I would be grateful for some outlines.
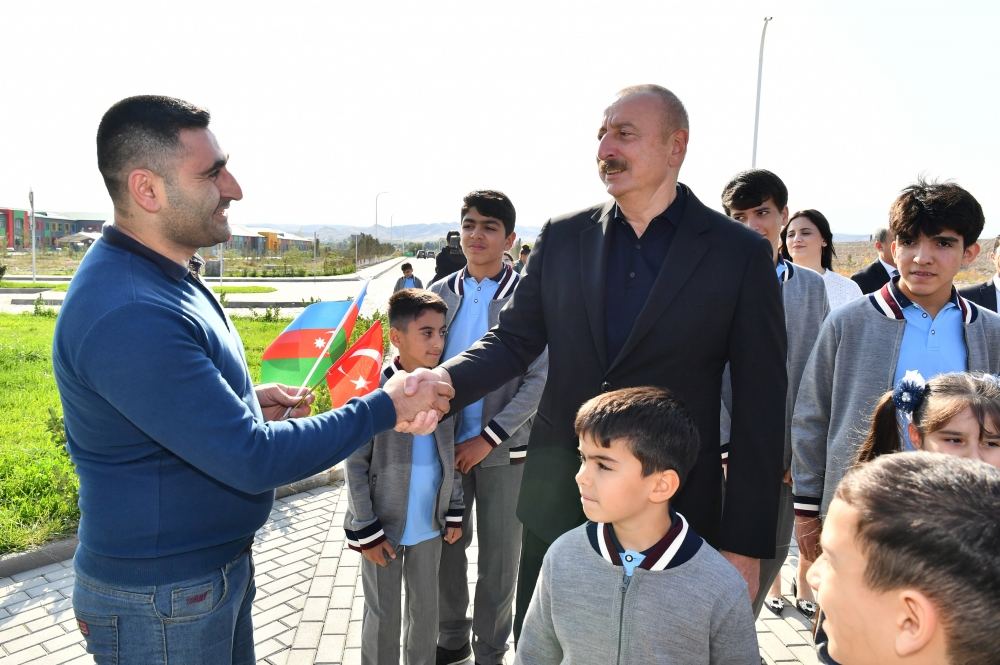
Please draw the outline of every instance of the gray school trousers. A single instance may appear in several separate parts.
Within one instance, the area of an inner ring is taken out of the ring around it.
[[[789,552],[790,542],[794,528],[794,510],[792,488],[782,482],[781,487],[775,548],[775,557],[771,559],[765,559],[760,561],[759,589],[757,595],[753,600],[753,611],[755,618],[759,613],[769,592],[770,585],[776,579]]]
[[[406,665],[434,665],[436,657],[436,630],[438,622],[438,583],[437,578],[443,539],[436,537],[411,546],[396,546],[396,558],[383,568],[364,558],[361,571],[365,602],[363,617],[361,661],[363,665],[398,665],[400,661],[400,636],[402,623],[405,661]],[[406,600],[405,617],[401,614],[402,586],[405,585]]]
[[[522,464],[489,467],[477,466],[462,476],[465,507],[462,538],[454,544],[443,546],[440,571],[440,627],[438,644],[444,648],[457,649],[471,640],[475,661],[479,663],[498,663],[503,660],[513,623],[513,604],[521,542],[521,525],[515,514],[523,470]],[[467,618],[469,599],[467,548],[471,542],[473,530],[473,507],[478,521],[478,563],[472,619]]]

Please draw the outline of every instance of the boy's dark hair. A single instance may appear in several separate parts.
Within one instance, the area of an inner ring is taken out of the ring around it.
[[[913,587],[928,596],[941,613],[950,664],[985,665],[996,662],[994,622],[1000,611],[1000,538],[1000,472],[985,463],[944,454],[919,452],[884,456],[849,471],[837,487],[835,496],[858,511],[856,541],[867,558],[863,581],[873,591],[884,592]]]
[[[747,210],[760,205],[768,199],[772,200],[780,212],[787,206],[788,194],[787,188],[780,178],[773,173],[763,169],[753,169],[740,172],[728,183],[724,189],[721,197],[723,209],[728,216],[732,210]]]
[[[789,217],[789,222],[780,230],[781,253],[782,257],[790,261],[792,260],[786,246],[788,228],[796,217],[804,217],[815,225],[826,245],[821,250],[821,266],[827,270],[832,270],[832,260],[836,255],[831,227],[826,217],[816,209],[807,209],[796,212]]]
[[[963,238],[964,247],[968,247],[977,241],[984,227],[985,219],[981,205],[968,191],[954,183],[947,182],[943,183],[931,182],[920,179],[916,183],[905,188],[892,204],[889,215],[889,224],[892,237],[913,240],[922,234],[930,238],[947,229],[955,232]]]
[[[512,203],[506,195],[496,190],[478,190],[470,193],[464,197],[461,212],[462,219],[470,209],[475,207],[480,214],[498,219],[503,223],[506,235],[513,233],[515,226],[516,212]]]
[[[389,322],[391,327],[404,332],[408,324],[420,316],[428,309],[444,314],[448,311],[447,305],[439,295],[428,290],[411,288],[397,291],[389,298],[388,315]]]
[[[180,145],[179,134],[182,129],[206,129],[211,118],[208,111],[176,98],[152,95],[141,95],[124,99],[113,105],[103,116],[97,132],[97,148],[98,166],[113,202],[117,206],[125,201],[127,173],[136,168],[147,168],[166,177],[166,162],[176,154]]]
[[[624,440],[632,453],[641,463],[643,476],[666,470],[675,470],[683,483],[695,463],[699,446],[698,431],[687,408],[666,389],[648,386],[621,389],[598,395],[583,404],[577,414],[574,425],[577,436],[591,438],[605,448],[610,447],[612,440]]]
[[[404,272],[407,270],[411,270],[413,269],[412,264],[408,262],[404,262],[401,266],[401,271]]]

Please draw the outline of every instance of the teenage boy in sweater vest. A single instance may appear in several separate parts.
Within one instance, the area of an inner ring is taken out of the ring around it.
[[[721,199],[725,214],[766,238],[771,243],[777,278],[780,284],[788,344],[787,348],[786,369],[788,383],[785,404],[785,430],[783,460],[784,481],[781,487],[774,558],[761,560],[758,592],[752,603],[755,616],[766,602],[771,611],[780,613],[784,606],[781,594],[779,573],[788,553],[794,523],[790,468],[791,462],[791,445],[790,438],[791,418],[802,373],[823,321],[830,310],[823,278],[813,271],[784,260],[780,252],[780,231],[788,222],[788,191],[782,180],[772,172],[760,168],[739,173],[724,188]],[[728,460],[730,440],[729,422],[732,409],[732,392],[728,366],[723,379],[723,403],[721,440],[723,464]]]
[[[495,665],[502,662],[513,623],[513,607],[522,533],[516,510],[530,429],[545,383],[548,367],[548,352],[543,352],[530,366],[526,374],[507,383],[461,411],[456,418],[456,464],[462,476],[464,498],[467,508],[463,522],[463,536],[457,543],[443,547],[440,574],[440,622],[437,665],[461,664],[474,654],[476,664]],[[466,267],[430,286],[448,305],[445,360],[464,351],[498,322],[500,311],[512,296],[521,276],[503,261],[503,254],[514,243],[515,208],[502,192],[486,190],[469,193],[462,202],[461,245],[467,259]],[[478,568],[472,617],[468,619],[469,593],[466,550],[471,542],[473,529],[472,506],[474,502],[478,526]]]
[[[363,554],[362,581],[365,597],[361,660],[364,665],[397,665],[400,661],[401,590],[405,583],[407,622],[403,639],[406,665],[431,665],[435,659],[438,606],[438,574],[442,542],[453,543],[460,538],[463,508],[461,480],[454,468],[454,424],[448,419],[429,436],[384,432],[349,457],[345,464],[349,503],[345,518],[345,530],[349,547]],[[406,289],[393,294],[389,301],[390,340],[400,355],[383,369],[383,383],[398,371],[437,366],[444,348],[446,304],[430,291]]]
[[[671,509],[670,503],[696,461],[699,444],[697,429],[686,408],[663,388],[641,387],[614,391],[594,397],[581,407],[575,423],[582,463],[576,477],[584,512],[590,521],[559,537],[547,552],[518,643],[515,662],[519,665],[637,663],[704,663],[734,665],[758,665],[760,658],[746,583],[737,571],[689,527],[685,518]]]
[[[985,223],[982,208],[971,194],[956,184],[919,182],[904,189],[890,209],[891,250],[900,274],[875,292],[834,310],[824,323],[804,372],[792,421],[792,471],[797,535],[801,555],[815,561],[821,523],[836,490],[868,428],[868,423],[879,396],[896,384],[908,370],[917,370],[927,379],[941,373],[957,371],[1000,372],[1000,317],[959,296],[952,283],[957,273],[975,259],[980,249],[977,241]]]

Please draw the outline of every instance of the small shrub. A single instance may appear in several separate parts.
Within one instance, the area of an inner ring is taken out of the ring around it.
[[[52,318],[56,318],[56,313],[54,309],[44,305],[44,301],[41,294],[38,294],[34,302],[33,309],[33,316],[39,317]]]

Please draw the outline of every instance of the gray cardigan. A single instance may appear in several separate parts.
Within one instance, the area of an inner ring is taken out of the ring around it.
[[[347,458],[345,467],[348,495],[348,506],[343,523],[349,548],[360,552],[374,547],[386,540],[396,547],[405,527],[412,460],[413,435],[389,430],[377,435]],[[439,425],[434,434],[443,472],[437,500],[436,525],[443,531],[446,526],[461,526],[464,510],[462,483],[454,461],[454,426],[449,420]],[[387,365],[383,371],[380,384],[384,385],[387,379],[399,369],[398,360]]]
[[[824,323],[802,378],[792,420],[792,475],[796,515],[812,516],[826,513],[837,485],[851,463],[870,426],[870,419],[879,398],[892,387],[905,325],[902,309],[910,303],[891,282],[878,291],[834,309]],[[961,297],[953,290],[952,298],[963,314],[968,370],[1000,372],[1000,317]]]
[[[786,262],[781,289],[787,339],[786,369],[788,384],[786,395],[783,469],[789,469],[791,462],[791,428],[792,416],[802,374],[822,324],[830,310],[825,284],[822,276],[812,270]],[[732,408],[732,392],[729,367],[727,363],[722,384],[722,408],[720,424],[723,464],[727,462]]]
[[[510,381],[485,396],[483,406],[483,419],[486,423],[481,434],[494,449],[479,465],[487,467],[524,463],[526,457],[528,440],[533,418],[544,388],[548,370],[548,352],[546,348],[531,364],[526,374]],[[448,306],[446,323],[449,327],[462,304],[466,267],[429,286],[430,290],[441,296]],[[520,277],[511,267],[505,265],[498,278],[499,287],[489,306],[488,320],[490,327],[497,325],[500,311],[512,296]]]
[[[612,534],[604,524],[586,523],[559,537],[546,553],[538,581],[525,618],[516,652],[515,665],[606,665],[611,664],[758,665],[760,657],[746,584],[734,568],[683,523],[684,530],[664,550],[662,541],[646,552],[646,559],[626,578]]]

